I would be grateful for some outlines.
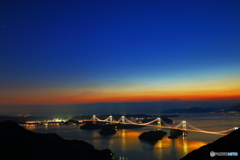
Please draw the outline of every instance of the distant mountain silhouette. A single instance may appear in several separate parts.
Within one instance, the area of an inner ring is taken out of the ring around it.
[[[235,160],[235,159],[239,160],[240,158],[239,156],[240,152],[240,129],[233,131],[227,135],[220,138],[212,143],[206,145],[201,147],[200,148],[189,153],[184,157],[181,159],[179,160],[216,160],[214,159],[221,160]],[[211,151],[216,152],[238,152],[238,156],[216,156],[218,155],[212,156],[214,155],[213,153],[211,157],[210,154]]]
[[[240,112],[240,104],[236,105],[235,105],[229,108],[229,111],[236,111]]]
[[[37,133],[28,130],[11,121],[5,121],[0,123],[0,136],[1,154],[0,159],[9,160],[15,160],[19,159],[30,160],[68,160],[73,159],[90,160],[94,160],[98,159],[103,160],[112,160],[112,152],[108,149],[100,151],[93,148],[93,146],[81,140],[67,140],[63,139],[56,134],[52,133],[45,134]]]
[[[197,107],[193,107],[191,108],[186,108],[188,109],[184,108],[178,108],[166,110],[161,113],[201,113],[212,112],[217,111],[211,108],[205,108]]]

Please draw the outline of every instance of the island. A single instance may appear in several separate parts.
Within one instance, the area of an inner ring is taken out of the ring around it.
[[[112,135],[116,133],[116,130],[111,127],[103,127],[99,132],[99,134],[105,136]]]
[[[168,133],[160,130],[157,131],[153,131],[143,132],[141,135],[140,134],[138,138],[141,140],[147,141],[150,142],[155,142],[162,139],[162,138]]]

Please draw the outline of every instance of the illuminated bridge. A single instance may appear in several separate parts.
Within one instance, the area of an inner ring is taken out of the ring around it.
[[[226,130],[213,132],[214,131],[208,131],[200,129],[192,125],[186,121],[183,121],[178,124],[174,126],[169,124],[165,122],[159,117],[149,122],[145,123],[141,123],[133,122],[125,117],[126,116],[122,116],[116,121],[111,115],[105,119],[102,120],[100,119],[95,115],[93,115],[91,119],[91,122],[92,120],[94,124],[96,121],[103,122],[107,122],[112,124],[115,123],[129,124],[138,125],[148,126],[160,128],[179,129],[177,130],[189,131],[205,133],[211,134],[226,135],[226,133],[235,130],[239,128],[237,127],[231,128]],[[157,125],[150,125],[154,123],[155,122],[157,122]],[[182,132],[185,134],[186,134],[186,132]]]

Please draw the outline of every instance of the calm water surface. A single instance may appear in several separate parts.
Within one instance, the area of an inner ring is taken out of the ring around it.
[[[63,126],[40,126],[28,128],[27,129],[37,132],[42,133],[55,133],[63,138],[70,139],[76,139],[83,140],[93,145],[97,149],[104,149],[108,148],[115,153],[115,157],[126,157],[130,160],[175,160],[179,159],[188,153],[210,142],[212,142],[221,137],[221,135],[215,135],[203,133],[190,132],[186,138],[180,138],[172,140],[167,138],[167,136],[157,142],[152,144],[145,142],[139,140],[138,137],[141,133],[152,130],[157,130],[151,127],[143,127],[145,128],[126,130],[127,129],[117,130],[116,134],[112,136],[102,136],[98,134],[99,130],[87,131],[89,130],[81,130],[79,126],[61,125]],[[172,118],[176,124],[184,120],[201,129],[211,131],[220,131],[228,129],[234,127],[240,127],[240,117],[235,114],[190,114],[185,117],[178,117]],[[162,129],[165,131],[169,133],[169,129]]]

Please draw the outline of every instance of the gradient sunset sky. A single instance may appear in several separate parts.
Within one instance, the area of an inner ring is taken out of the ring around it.
[[[63,0],[54,1],[46,0],[34,0],[30,1],[18,0],[1,0],[0,6],[0,105],[9,105],[73,104],[107,102],[144,102],[176,100],[189,100],[240,99],[240,0],[109,0],[73,0],[69,1]]]

